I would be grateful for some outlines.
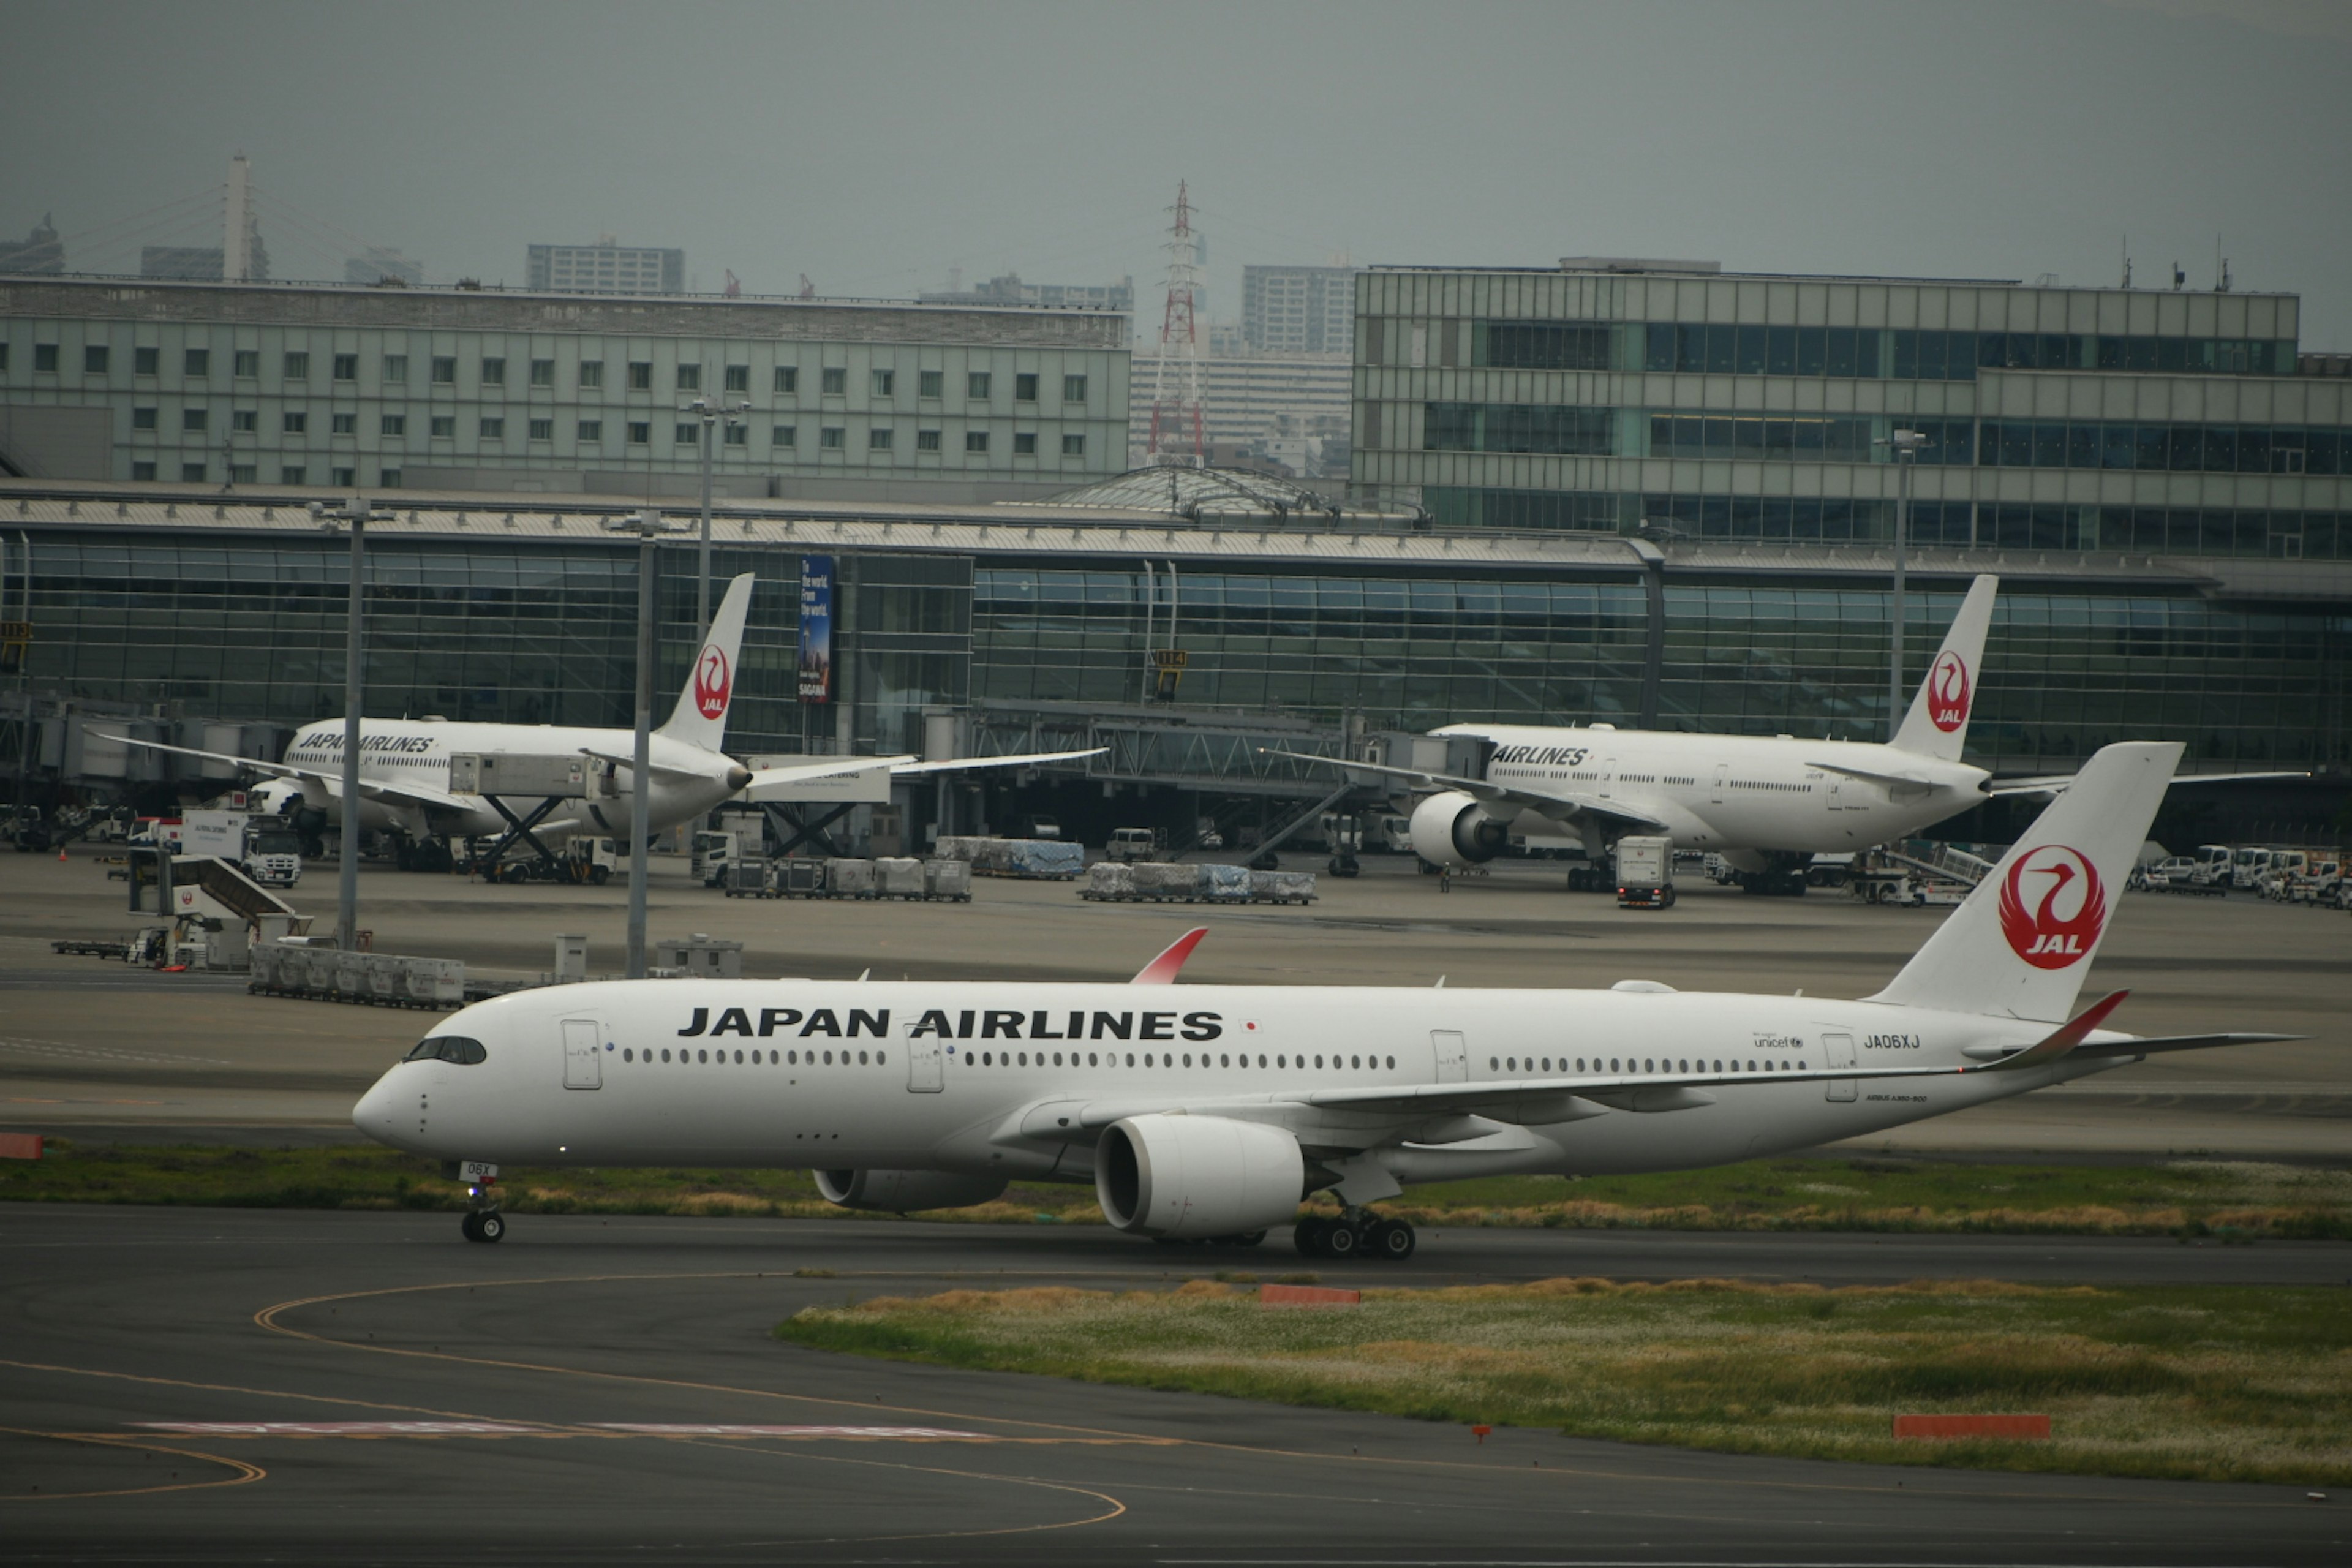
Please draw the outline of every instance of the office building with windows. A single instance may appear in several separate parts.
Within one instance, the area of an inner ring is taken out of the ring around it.
[[[604,236],[593,245],[531,245],[527,247],[526,288],[536,291],[603,294],[677,294],[685,291],[685,260],[683,248],[621,247],[614,237]]]
[[[1353,480],[1369,493],[1419,501],[1441,525],[1633,531],[1647,523],[1705,540],[1871,544],[1892,540],[1899,484],[1889,439],[1898,428],[1925,436],[1913,479],[1910,540],[1957,546],[2282,560],[2352,558],[2352,383],[2300,373],[2294,295],[2033,287],[1994,281],[1729,275],[1712,264],[1571,258],[1554,269],[1374,268],[1360,279]]]
[[[1357,270],[1351,267],[1244,266],[1241,337],[1246,352],[1279,355],[1349,354],[1354,339]]]
[[[968,290],[958,288],[919,294],[919,302],[937,304],[1023,304],[1061,309],[1072,308],[1132,312],[1134,306],[1133,278],[1125,276],[1117,283],[1092,285],[1026,282],[1016,273],[1009,272],[984,281]]]
[[[680,405],[704,396],[750,406],[713,433],[717,493],[984,500],[1045,493],[1118,472],[1126,465],[1129,355],[1126,317],[1096,310],[734,299],[599,299],[467,289],[124,283],[71,278],[0,279],[0,474],[165,483],[582,493],[656,497],[696,492],[705,427]]]

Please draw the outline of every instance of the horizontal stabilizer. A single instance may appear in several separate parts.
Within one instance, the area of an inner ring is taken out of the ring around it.
[[[2050,1065],[2075,1049],[2128,997],[2128,991],[2117,991],[2107,995],[2041,1040],[2024,1049],[2003,1058],[1985,1067],[1968,1069],[1974,1071],[2011,1071]]]

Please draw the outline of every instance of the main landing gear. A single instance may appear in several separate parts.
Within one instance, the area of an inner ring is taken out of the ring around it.
[[[1417,1232],[1408,1221],[1381,1217],[1362,1209],[1347,1209],[1337,1217],[1318,1216],[1301,1221],[1295,1229],[1295,1246],[1302,1255],[1339,1259],[1360,1258],[1400,1262],[1412,1258],[1417,1247]]]

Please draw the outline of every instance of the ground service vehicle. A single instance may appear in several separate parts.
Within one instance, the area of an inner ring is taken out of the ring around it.
[[[2137,1037],[2105,1027],[2124,993],[2076,1011],[2076,999],[2182,748],[2171,742],[2105,747],[1883,990],[1864,999],[1689,992],[1636,978],[1600,990],[1171,984],[1195,931],[1126,984],[677,979],[566,985],[515,992],[450,1015],[354,1107],[356,1126],[376,1141],[456,1164],[475,1193],[464,1234],[479,1241],[504,1234],[495,1193],[499,1164],[807,1166],[813,1127],[826,1131],[817,1181],[829,1200],[851,1208],[906,1212],[992,1201],[1013,1179],[1091,1184],[1113,1227],[1154,1240],[1251,1242],[1298,1221],[1301,1198],[1330,1191],[1340,1212],[1293,1231],[1303,1249],[1402,1259],[1417,1245],[1411,1224],[1370,1209],[1412,1184],[1517,1173],[1589,1173],[1691,1168],[1814,1146],[2000,1100],[2166,1052],[2286,1037],[2242,1033]]]
[[[1617,900],[1621,907],[1670,908],[1675,901],[1673,876],[1674,850],[1672,839],[1662,837],[1629,836],[1618,839],[1616,849]]]
[[[253,881],[265,886],[291,887],[299,881],[302,869],[300,835],[281,818],[238,810],[190,809],[184,813],[181,829],[182,853],[216,858],[239,866]]]
[[[1157,830],[1146,827],[1124,827],[1113,830],[1106,846],[1104,859],[1115,861],[1147,861],[1156,858],[1159,852]]]

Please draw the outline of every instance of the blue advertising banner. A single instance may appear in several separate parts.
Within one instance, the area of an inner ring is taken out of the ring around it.
[[[798,699],[803,703],[828,703],[831,699],[833,658],[832,633],[835,558],[829,555],[802,555],[799,624]]]

